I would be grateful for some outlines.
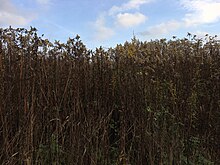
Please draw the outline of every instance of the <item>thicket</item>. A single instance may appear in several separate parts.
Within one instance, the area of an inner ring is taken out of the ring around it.
[[[100,47],[93,51],[87,49],[78,36],[69,39],[65,44],[58,41],[52,43],[48,40],[38,36],[36,28],[24,29],[20,28],[16,29],[10,27],[6,29],[0,29],[0,164],[6,165],[19,164],[44,164],[111,165],[115,164],[148,165],[199,165],[220,164],[220,45],[213,37],[207,36],[204,40],[189,35],[188,38],[167,40],[163,39],[146,42],[141,42],[134,37],[131,41],[106,50]]]

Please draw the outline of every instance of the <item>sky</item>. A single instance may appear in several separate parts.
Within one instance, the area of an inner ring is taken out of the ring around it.
[[[92,49],[101,46],[105,48],[114,47],[118,44],[122,44],[126,41],[130,41],[134,36],[142,41],[147,41],[164,38],[172,38],[172,36],[177,36],[177,38],[185,38],[188,32],[199,37],[203,37],[207,34],[220,36],[220,0],[0,0],[0,27],[5,28],[11,26],[15,28],[22,27],[29,29],[31,26],[37,28],[39,36],[43,34],[45,35],[43,36],[51,41],[58,40],[65,43],[69,37],[72,38],[78,34],[87,48]]]

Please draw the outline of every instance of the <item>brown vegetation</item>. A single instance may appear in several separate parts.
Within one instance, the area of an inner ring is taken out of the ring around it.
[[[34,27],[29,30],[7,28],[9,29],[0,29],[0,164],[54,164],[101,165],[120,164],[155,165],[220,164],[220,52],[220,44],[212,37],[207,37],[206,42],[199,39],[179,39],[167,41],[163,39],[149,42],[141,42],[134,38],[123,45],[118,45],[113,49],[106,50],[99,48],[94,51],[88,50],[78,37],[68,40],[65,45],[57,41],[54,44],[38,36]]]

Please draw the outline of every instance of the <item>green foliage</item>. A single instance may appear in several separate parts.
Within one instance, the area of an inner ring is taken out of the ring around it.
[[[61,147],[63,147],[58,144],[58,140],[56,135],[52,134],[50,142],[50,144],[46,145],[40,144],[38,149],[36,163],[39,164],[39,163],[42,164],[65,164],[65,155]]]

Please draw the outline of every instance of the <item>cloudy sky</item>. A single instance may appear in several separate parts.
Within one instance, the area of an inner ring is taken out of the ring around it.
[[[202,36],[203,36],[207,33],[211,35],[220,35],[220,0],[0,0],[0,27],[6,28],[10,25],[13,27],[23,27],[27,28],[31,26],[36,27],[38,30],[39,35],[43,34],[52,41],[56,39],[65,42],[70,37],[76,36],[76,33],[80,35],[83,42],[89,48],[93,48],[101,46],[108,47],[113,47],[118,43],[123,43],[127,40],[129,41],[134,35],[141,40],[147,40],[159,38],[170,38],[175,35],[179,38],[185,37],[188,32]]]

